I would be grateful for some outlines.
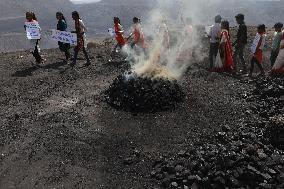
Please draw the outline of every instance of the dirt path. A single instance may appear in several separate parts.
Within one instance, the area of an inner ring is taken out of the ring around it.
[[[150,178],[153,160],[163,154],[171,154],[178,153],[185,146],[191,144],[205,133],[208,134],[218,132],[223,124],[230,123],[232,128],[237,125],[236,121],[245,117],[246,103],[237,97],[239,92],[249,89],[233,78],[208,72],[194,67],[187,73],[181,83],[187,98],[176,110],[151,114],[142,114],[134,115],[130,113],[116,111],[103,102],[101,93],[107,88],[114,78],[125,70],[127,66],[120,64],[108,64],[102,57],[106,56],[103,50],[96,49],[92,54],[101,58],[96,59],[91,67],[83,67],[83,61],[79,61],[79,65],[75,70],[70,69],[60,59],[61,55],[55,50],[44,51],[47,61],[39,68],[31,65],[32,58],[24,53],[0,54],[0,75],[1,79],[0,104],[0,188],[121,188],[125,189],[134,188],[158,188],[157,182]]]

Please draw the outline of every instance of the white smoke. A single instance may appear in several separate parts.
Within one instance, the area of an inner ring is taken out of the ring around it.
[[[147,21],[142,20],[142,26],[146,37],[151,39],[148,43],[148,56],[141,53],[138,55],[134,50],[127,48],[126,50],[132,59],[132,71],[136,73],[139,76],[153,77],[154,78],[180,79],[190,65],[197,59],[200,61],[204,60],[205,54],[200,48],[201,43],[200,38],[205,35],[205,31],[198,29],[201,25],[205,26],[209,23],[213,23],[214,16],[216,15],[218,10],[211,8],[222,2],[219,0],[198,0],[200,1],[192,0],[158,0],[157,8],[146,17]],[[170,39],[170,48],[167,47],[166,27],[168,28]],[[188,20],[192,20],[192,23],[187,23]]]

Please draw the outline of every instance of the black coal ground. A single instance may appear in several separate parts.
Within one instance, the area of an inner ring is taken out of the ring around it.
[[[172,109],[176,107],[178,103],[182,102],[184,95],[180,87],[176,81],[172,81],[165,79],[154,79],[145,77],[139,77],[134,74],[129,73],[128,77],[124,74],[115,79],[112,85],[108,89],[105,93],[106,102],[115,108],[136,113],[141,112],[151,113],[159,111],[164,111]]]
[[[193,66],[179,83],[185,95],[184,100],[173,109],[161,112],[133,114],[125,111],[119,111],[109,106],[102,95],[119,75],[123,74],[129,67],[123,62],[108,63],[110,46],[99,44],[91,52],[93,65],[89,67],[83,67],[84,60],[80,59],[75,69],[71,69],[60,59],[61,55],[59,50],[50,50],[44,51],[45,63],[39,67],[32,65],[32,57],[23,52],[0,54],[0,117],[0,188],[115,188],[119,189],[132,188],[161,188],[161,180],[151,177],[154,162],[161,165],[164,161],[174,165],[180,164],[186,169],[186,164],[181,164],[185,158],[194,165],[203,159],[193,155],[207,153],[209,157],[211,148],[214,153],[221,154],[215,158],[225,162],[230,154],[225,150],[230,147],[224,141],[231,140],[241,149],[250,143],[258,148],[257,154],[262,158],[267,158],[271,165],[264,164],[263,168],[270,167],[268,174],[253,162],[245,153],[255,153],[255,150],[241,150],[245,159],[242,169],[249,172],[249,176],[253,174],[258,179],[268,178],[269,185],[269,174],[276,185],[282,177],[280,173],[283,156],[281,150],[277,156],[277,148],[270,145],[269,138],[262,137],[269,119],[261,116],[260,112],[253,111],[253,107],[258,108],[259,102],[256,97],[249,99],[255,87],[254,83],[246,80],[239,80],[229,76],[211,73],[199,67],[203,62]],[[200,178],[194,175],[189,175],[189,186],[191,181]],[[170,183],[175,187],[179,180]],[[188,154],[196,158],[191,161]],[[251,163],[249,168],[245,162]],[[177,171],[184,168],[178,166]],[[283,111],[276,114],[283,115]],[[260,164],[266,159],[261,159]],[[224,175],[220,172],[216,175]],[[176,179],[177,172],[173,179]]]
[[[158,180],[163,188],[217,188],[215,189],[224,188],[284,188],[284,153],[280,150],[284,150],[284,82],[283,77],[269,77],[265,78],[260,78],[253,80],[242,80],[243,83],[250,83],[256,87],[248,93],[241,93],[241,96],[249,102],[254,102],[246,113],[251,115],[251,119],[244,121],[238,129],[234,131],[227,125],[222,126],[222,131],[212,136],[208,136],[206,140],[200,140],[193,145],[180,151],[175,157],[158,159],[153,166],[152,177]]]

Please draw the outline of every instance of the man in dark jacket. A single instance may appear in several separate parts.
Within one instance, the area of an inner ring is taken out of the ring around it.
[[[245,73],[247,72],[246,63],[244,57],[244,53],[245,47],[247,43],[247,27],[245,24],[244,20],[244,16],[243,14],[239,14],[235,16],[236,20],[236,21],[239,25],[239,28],[237,34],[237,39],[234,44],[235,48],[234,57],[234,62],[236,70],[237,68],[237,63],[240,61],[243,67],[243,73]]]

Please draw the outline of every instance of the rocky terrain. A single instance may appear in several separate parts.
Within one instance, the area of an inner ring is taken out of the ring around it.
[[[145,113],[118,110],[109,105],[105,98],[105,92],[113,83],[115,79],[129,69],[128,63],[123,61],[108,62],[112,44],[110,40],[98,40],[89,46],[93,64],[85,68],[82,56],[73,70],[64,62],[58,49],[46,50],[42,52],[46,61],[40,65],[35,65],[32,56],[24,52],[0,53],[0,117],[0,188],[113,188],[117,189],[140,188],[256,188],[283,188],[284,178],[283,134],[283,78],[259,77],[250,78],[240,75],[210,73],[206,69],[208,60],[194,61],[182,79],[178,83],[184,95],[182,102],[178,103],[175,108],[162,111]],[[250,30],[250,40],[255,35],[253,26]],[[266,71],[270,70],[266,59],[265,63]],[[206,42],[203,51],[208,52]],[[235,30],[231,30],[234,37]]]

